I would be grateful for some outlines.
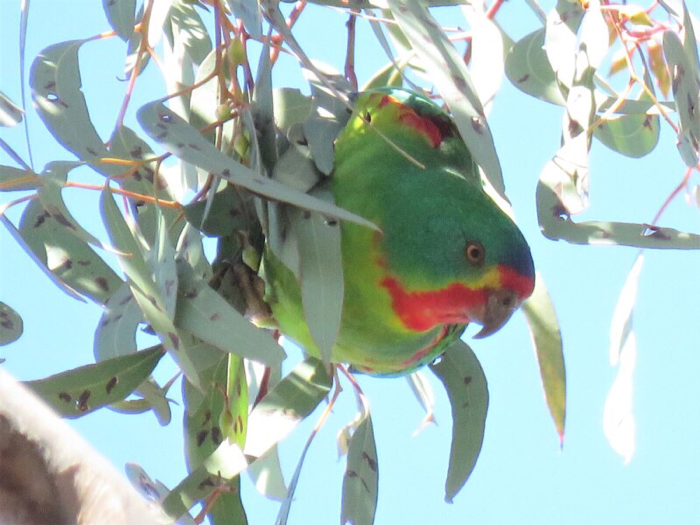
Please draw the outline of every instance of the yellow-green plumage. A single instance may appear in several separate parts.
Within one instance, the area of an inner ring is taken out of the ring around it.
[[[335,165],[330,184],[337,205],[374,222],[383,233],[346,222],[340,223],[344,285],[340,332],[332,353],[332,361],[348,363],[360,370],[379,375],[407,373],[435,359],[472,319],[489,325],[502,324],[523,299],[533,291],[534,271],[529,249],[517,227],[482,190],[477,168],[450,118],[428,99],[404,90],[374,90],[358,96],[353,115],[337,139]],[[318,354],[303,316],[300,290],[295,275],[268,250],[265,262],[268,301],[282,332],[312,354]],[[466,253],[475,246],[484,251],[480,260],[470,260]]]

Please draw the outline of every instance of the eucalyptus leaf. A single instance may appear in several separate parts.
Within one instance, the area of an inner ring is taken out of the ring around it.
[[[431,369],[442,382],[446,388],[451,407],[453,420],[452,436],[448,472],[445,487],[445,501],[451,503],[454,497],[461,489],[473,470],[481,450],[484,434],[489,397],[485,376],[477,358],[467,344],[458,339],[446,351],[439,362],[430,365]]]
[[[506,75],[512,84],[522,91],[539,99],[559,105],[565,105],[565,100],[557,84],[555,74],[544,50],[545,29],[541,28],[527,35],[520,40],[511,48],[506,57],[505,68]]]
[[[144,320],[141,309],[135,300],[129,282],[124,282],[109,298],[104,305],[104,311],[98,323],[94,337],[94,354],[97,362],[133,353],[137,351],[136,332],[140,323]]]
[[[146,261],[142,247],[145,243],[133,222],[130,228],[117,206],[108,187],[104,188],[100,200],[101,212],[105,226],[114,246],[119,249],[118,260],[130,283],[133,296],[141,309],[145,318],[159,337],[164,346],[171,354],[191,382],[199,386],[197,358],[207,361],[203,352],[199,354],[193,349],[196,344],[189,333],[181,333],[175,325],[172,317],[168,313],[162,291],[155,283],[153,270]]]
[[[346,469],[343,480],[341,515],[341,524],[351,523],[355,525],[373,525],[375,516],[378,496],[378,467],[376,446],[371,416],[367,412],[349,440],[349,445]]]
[[[339,333],[344,291],[344,283],[341,247],[340,227],[337,221],[328,219],[317,213],[296,210],[290,210],[291,229],[298,245],[300,261],[300,279],[301,296],[304,314],[311,336],[319,350],[321,357],[325,364],[330,364],[332,349]],[[329,202],[334,202],[330,190],[317,190],[314,195]]]
[[[18,339],[23,334],[23,321],[19,314],[13,309],[5,303],[0,301],[0,346],[8,345]]]
[[[108,297],[118,289],[122,281],[111,268],[87,243],[71,233],[43,208],[42,203],[34,199],[25,209],[20,220],[19,233],[40,264],[45,267],[69,288],[86,296],[99,303],[103,303]]]
[[[693,63],[677,34],[671,30],[664,33],[663,42],[664,52],[671,76],[672,82],[672,90],[679,118],[680,136],[686,135],[687,141],[680,140],[679,142],[688,144],[692,147],[681,150],[683,159],[689,167],[694,167],[700,157],[700,116],[696,110],[700,104],[700,81],[697,63]]]
[[[541,378],[546,400],[561,442],[563,443],[566,411],[566,378],[561,331],[552,302],[542,276],[537,272],[535,289],[531,297],[523,303],[522,308],[530,330],[539,366]]]
[[[500,164],[496,152],[491,132],[486,119],[482,105],[471,81],[470,75],[462,58],[427,9],[416,2],[405,2],[401,0],[389,0],[388,3],[401,29],[409,40],[451,111],[459,131],[474,159],[484,171],[487,179],[499,195],[505,199],[505,189]]]
[[[243,412],[234,414],[229,411],[231,406],[241,407],[234,399],[228,407],[225,399],[236,391],[228,381],[228,355],[216,365],[211,384],[207,385],[203,401],[197,404],[199,408],[191,413],[185,412],[184,420],[185,438],[185,449],[188,467],[190,471],[199,467],[217,448],[226,437],[225,432],[221,427],[222,415],[226,411],[232,420],[241,420],[239,432],[245,436],[245,428],[242,423],[247,414],[247,402]],[[247,524],[246,514],[241,501],[240,480],[238,475],[226,484],[233,490],[224,492],[217,497],[216,501],[209,511],[209,516],[214,524]],[[183,381],[183,398],[188,407],[192,398],[200,393],[186,381]],[[241,446],[241,442],[233,440]],[[229,393],[225,398],[224,392]]]
[[[211,39],[204,22],[192,3],[185,0],[173,0],[169,16],[172,25],[177,28],[178,38],[194,64],[200,65],[212,49]]]
[[[23,191],[41,188],[41,181],[36,173],[30,170],[22,169],[4,165],[0,165],[0,191]]]
[[[29,387],[61,415],[70,418],[80,417],[110,403],[122,400],[134,391],[151,373],[164,353],[162,347],[157,346],[150,349],[124,356],[106,360],[96,364],[86,365],[42,379],[24,383]]]
[[[130,38],[134,31],[135,15],[136,0],[102,0],[103,9],[110,25],[117,33],[119,37],[126,41]]]
[[[191,506],[211,494],[219,480],[229,480],[234,478],[247,468],[250,462],[263,455],[274,445],[284,438],[306,417],[310,414],[327,394],[330,389],[330,380],[321,361],[310,358],[301,363],[287,376],[281,380],[253,410],[249,417],[245,451],[245,455],[238,445],[227,440],[223,441],[211,455],[198,468],[193,470],[163,501],[163,507],[168,514],[175,518],[186,513]]]
[[[284,352],[271,336],[262,329],[257,328],[244,318],[228,303],[204,281],[196,277],[190,266],[183,261],[179,261],[177,268],[181,284],[175,320],[177,326],[189,332],[224,352],[231,353],[268,364],[279,363],[285,356]]]
[[[553,240],[562,239],[574,244],[611,245],[633,246],[643,248],[668,249],[700,249],[700,235],[651,225],[619,222],[587,221],[579,223],[574,222],[568,215],[559,195],[562,190],[562,178],[557,175],[556,169],[551,169],[542,175],[537,187],[536,197],[539,223],[544,236]]]
[[[23,110],[1,91],[0,92],[0,126],[5,127],[12,127],[20,123],[23,117]]]
[[[79,69],[78,50],[85,40],[73,40],[52,45],[42,51],[33,62],[29,81],[36,109],[47,128],[61,145],[82,160],[91,160],[107,156],[107,151],[91,120],[85,99],[81,89],[81,81]]]
[[[356,215],[304,194],[295,191],[270,179],[263,177],[225,155],[210,143],[194,128],[164,106],[159,100],[143,106],[138,113],[139,121],[149,135],[166,146],[173,153],[185,160],[236,185],[241,186],[258,195],[271,199],[289,203],[299,207],[323,213],[337,218],[351,221],[364,226],[376,229],[370,222]]]
[[[262,15],[260,3],[258,0],[227,0],[227,4],[235,16],[242,20],[247,31],[254,37],[258,38],[262,37]]]

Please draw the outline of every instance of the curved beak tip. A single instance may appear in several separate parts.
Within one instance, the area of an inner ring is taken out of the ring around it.
[[[520,304],[520,299],[514,292],[507,290],[502,290],[492,294],[489,298],[485,306],[480,319],[476,318],[474,320],[482,323],[482,329],[473,337],[476,339],[482,339],[498,331],[509,319]]]

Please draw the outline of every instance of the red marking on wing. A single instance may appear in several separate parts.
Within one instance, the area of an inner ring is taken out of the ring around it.
[[[400,102],[389,95],[383,95],[376,107],[380,109],[390,104],[395,105],[398,112],[397,122],[402,125],[412,128],[421,133],[432,146],[436,148],[441,144],[443,138],[443,134],[437,125],[429,118],[418,115],[410,106]]]
[[[438,127],[429,119],[421,116],[411,110],[399,115],[399,122],[402,124],[413,128],[425,136],[425,137],[433,147],[437,148],[440,144],[442,140],[442,135]]]
[[[393,309],[407,328],[417,331],[424,331],[440,324],[464,324],[470,321],[467,315],[467,311],[486,303],[488,294],[485,289],[473,290],[460,283],[454,283],[440,290],[419,292],[407,292],[394,278],[386,277],[381,281],[381,285],[387,289],[392,297],[392,305]]]

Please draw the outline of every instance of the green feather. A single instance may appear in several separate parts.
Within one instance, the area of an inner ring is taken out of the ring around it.
[[[333,361],[347,363],[359,370],[378,375],[394,375],[408,373],[436,358],[464,331],[465,324],[435,324],[426,329],[411,328],[395,311],[392,296],[382,282],[387,277],[394,279],[408,292],[428,292],[441,290],[454,284],[477,290],[488,287],[489,293],[494,290],[493,271],[498,266],[513,268],[518,273],[534,280],[534,271],[527,243],[514,223],[483,191],[477,168],[449,116],[426,97],[400,89],[383,89],[362,93],[356,101],[354,113],[336,140],[335,169],[329,184],[337,205],[369,220],[381,228],[383,234],[346,222],[341,222],[341,236],[344,290],[340,331],[332,355]],[[294,274],[267,249],[264,266],[268,301],[281,331],[311,354],[318,354],[303,316],[299,286]],[[471,242],[478,242],[485,250],[483,261],[477,265],[470,264],[465,257],[465,246]]]

